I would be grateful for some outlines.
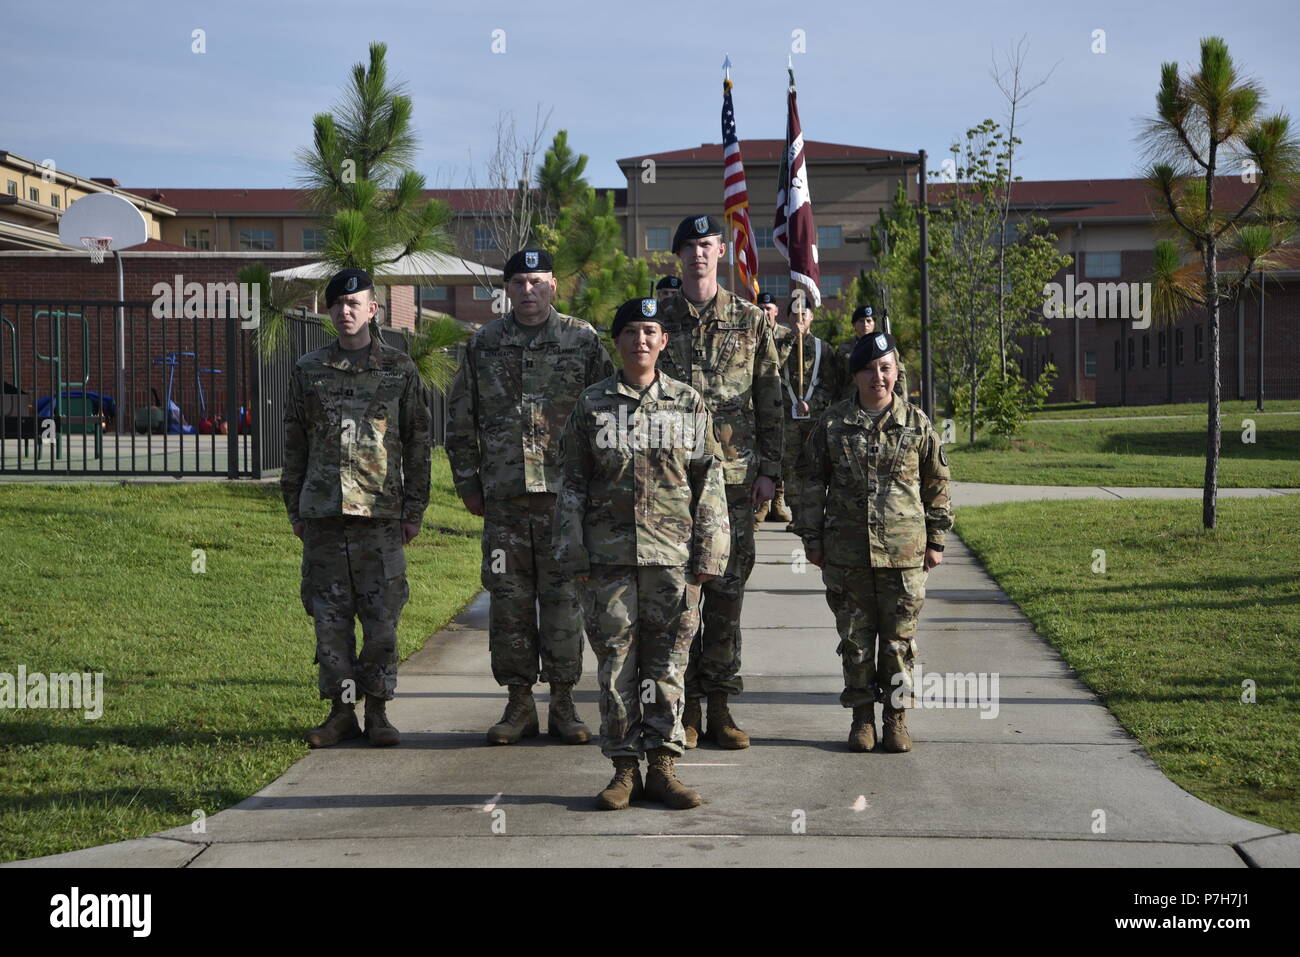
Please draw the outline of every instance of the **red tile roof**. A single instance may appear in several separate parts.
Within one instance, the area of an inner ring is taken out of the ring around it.
[[[1144,179],[1127,179],[1068,180],[1056,181],[1023,181],[1012,184],[1012,204],[1019,209],[1037,212],[1050,220],[1119,217],[1151,218],[1153,198]],[[1255,185],[1242,182],[1240,176],[1216,177],[1216,206],[1241,204],[1248,198]],[[955,184],[931,184],[928,194],[933,202],[940,203],[956,188]]]
[[[805,158],[810,161],[859,160],[870,160],[890,158],[915,158],[917,154],[900,150],[887,150],[810,140],[805,142]],[[617,160],[620,165],[638,163],[648,158],[660,163],[722,163],[722,144],[703,144],[699,147],[647,154]],[[784,149],[784,140],[770,139],[740,140],[743,159],[747,163],[778,162]]]
[[[283,213],[292,216],[306,212],[309,207],[302,192],[296,189],[270,188],[156,188],[129,188],[125,191],[177,208],[179,215],[216,212],[233,213]],[[487,189],[427,189],[422,193],[426,199],[440,199],[457,211],[472,211],[485,208],[498,191]]]

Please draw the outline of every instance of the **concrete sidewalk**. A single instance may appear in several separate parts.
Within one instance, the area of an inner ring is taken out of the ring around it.
[[[1148,487],[1024,485],[960,482],[952,482],[953,507],[957,508],[1000,503],[1050,499],[1056,500],[1103,499],[1110,500],[1157,499],[1201,499],[1203,495],[1202,487]],[[1249,498],[1295,494],[1300,493],[1300,488],[1219,488],[1218,498]]]
[[[923,672],[997,672],[1001,683],[997,717],[983,718],[977,708],[917,709],[908,718],[917,745],[911,754],[850,754],[844,745],[850,714],[836,702],[841,685],[833,624],[816,567],[799,574],[791,563],[798,540],[771,525],[758,536],[759,558],[745,603],[744,692],[732,709],[755,745],[739,753],[703,746],[685,757],[679,774],[709,802],[696,810],[673,812],[651,803],[619,812],[592,811],[593,796],[607,782],[611,769],[595,746],[563,746],[544,735],[513,747],[488,747],[482,737],[505,703],[488,667],[485,595],[404,664],[391,716],[404,735],[401,748],[380,750],[356,742],[307,755],[258,795],[208,819],[204,835],[183,827],[143,839],[16,864],[20,866],[511,866],[515,865],[874,866],[1295,866],[1300,863],[1300,836],[1233,817],[1194,798],[1169,781],[955,539],[931,581],[917,645]],[[578,709],[590,725],[598,723],[590,649]]]

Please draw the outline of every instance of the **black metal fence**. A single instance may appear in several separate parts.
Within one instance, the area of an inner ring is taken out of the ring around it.
[[[299,357],[332,341],[317,316],[305,312],[288,316],[286,341],[267,358],[257,352],[254,332],[233,309],[203,316],[175,317],[154,302],[0,299],[0,474],[41,476],[152,475],[260,478],[283,465],[283,411],[289,377]],[[434,443],[445,440],[445,400],[431,389]],[[409,352],[409,337],[398,330],[383,330],[385,344]]]

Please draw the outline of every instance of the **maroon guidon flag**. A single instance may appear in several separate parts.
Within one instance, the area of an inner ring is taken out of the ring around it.
[[[812,307],[820,307],[821,297],[819,287],[820,276],[816,240],[817,236],[804,157],[804,140],[798,113],[793,71],[789,70],[787,129],[785,148],[781,163],[773,235],[773,243],[788,263],[792,287],[803,287]]]

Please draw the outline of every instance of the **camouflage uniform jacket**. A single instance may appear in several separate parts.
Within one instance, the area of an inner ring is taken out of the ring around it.
[[[809,552],[823,552],[827,564],[900,568],[922,566],[927,542],[943,547],[946,530],[952,526],[948,465],[939,437],[922,410],[897,397],[876,426],[855,398],[834,404],[819,420],[801,454],[797,469],[801,495],[795,530]]]
[[[783,441],[782,394],[772,322],[759,308],[719,287],[716,298],[699,310],[679,291],[659,309],[670,340],[658,359],[658,368],[679,381],[688,383],[703,396],[711,414],[722,450],[724,480],[727,485],[751,485],[758,476],[780,477]]]
[[[661,372],[645,392],[625,384],[619,372],[582,392],[564,433],[562,483],[556,507],[553,535],[557,563],[574,574],[582,574],[593,564],[687,566],[697,574],[723,575],[730,557],[731,533],[721,463],[722,454],[706,404],[697,391]]]
[[[785,353],[781,366],[786,415],[792,418],[795,393],[810,404],[809,416],[815,419],[841,397],[843,370],[847,368],[830,345],[809,333],[804,335],[803,350],[803,392],[798,391],[799,380],[797,367],[798,353],[795,347],[797,340],[791,331],[784,342],[778,346],[779,352]],[[817,342],[821,347],[820,361],[817,360]],[[786,450],[790,456],[797,456],[798,450]],[[817,376],[815,384],[812,377],[815,367]]]
[[[838,346],[837,354],[840,358],[840,367],[843,377],[843,384],[840,391],[840,398],[847,399],[857,397],[857,386],[854,378],[849,372],[849,359],[858,339],[851,339]],[[906,368],[897,352],[895,352],[898,370],[898,376],[893,391],[895,395],[908,399],[907,377]]]
[[[455,484],[462,498],[478,493],[494,499],[511,498],[529,493],[559,491],[559,447],[563,429],[581,391],[611,374],[614,367],[595,330],[588,323],[552,310],[531,341],[512,313],[484,325],[471,339],[448,396],[447,450]]]
[[[431,424],[428,396],[412,360],[405,353],[383,344],[373,330],[371,346],[363,361],[354,365],[340,350],[337,342],[300,357],[290,377],[284,416],[284,462],[280,482],[289,520],[346,516],[392,519],[419,524],[429,501]]]

